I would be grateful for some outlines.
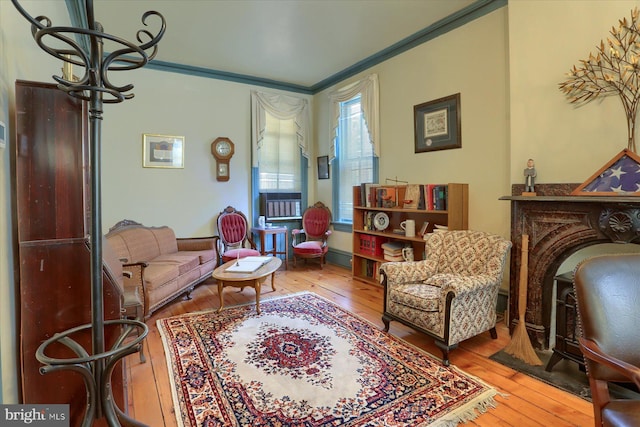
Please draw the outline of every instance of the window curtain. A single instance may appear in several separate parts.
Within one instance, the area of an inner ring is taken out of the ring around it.
[[[330,162],[336,157],[336,144],[337,130],[340,113],[340,103],[347,101],[361,93],[361,105],[363,117],[369,134],[370,141],[373,146],[374,156],[379,157],[380,153],[379,106],[379,99],[378,78],[377,74],[371,74],[365,78],[344,88],[333,91],[329,95],[331,103],[331,137]]]
[[[307,100],[286,95],[252,91],[251,95],[252,101],[252,164],[254,168],[258,168],[258,150],[261,149],[266,127],[266,120],[265,111],[281,120],[293,119],[298,143],[303,156],[308,159],[309,157],[308,149],[309,139],[309,108]]]

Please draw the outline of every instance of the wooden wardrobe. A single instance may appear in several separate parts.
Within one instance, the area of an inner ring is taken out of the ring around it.
[[[39,371],[41,364],[35,357],[38,346],[56,333],[91,322],[90,250],[89,245],[90,206],[88,120],[86,103],[71,97],[52,84],[16,81],[15,135],[13,151],[15,172],[13,184],[14,194],[14,221],[18,243],[17,259],[19,270],[16,275],[18,284],[20,375],[22,403],[41,404],[70,403],[71,426],[79,426],[85,411],[86,391],[83,380],[76,372],[62,371],[41,375]],[[104,319],[115,319],[121,317],[121,289],[103,273],[104,291]],[[125,409],[124,369],[121,364],[114,372],[112,385],[115,401],[121,409]],[[75,357],[68,349],[57,344],[47,349],[47,356],[64,358]],[[87,331],[78,340],[91,355],[91,332]],[[110,347],[119,331],[105,332],[106,349]],[[107,425],[101,420],[94,425]]]

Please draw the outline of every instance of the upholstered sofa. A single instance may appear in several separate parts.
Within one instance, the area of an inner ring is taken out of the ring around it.
[[[124,277],[125,286],[138,286],[144,309],[144,318],[147,319],[152,313],[183,293],[188,297],[195,286],[210,277],[217,263],[217,255],[213,237],[191,238],[176,238],[174,231],[168,226],[148,227],[131,220],[123,220],[113,226],[105,236],[105,240],[122,264],[122,269],[128,272],[131,277]]]

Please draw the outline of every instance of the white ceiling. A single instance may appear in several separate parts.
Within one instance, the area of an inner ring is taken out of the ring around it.
[[[477,0],[94,0],[95,16],[106,32],[130,41],[135,41],[136,30],[143,28],[141,17],[147,10],[156,10],[166,18],[167,30],[159,45],[158,61],[253,77],[309,88],[402,41],[441,20],[473,4]],[[153,21],[149,21],[150,30],[155,33],[158,27]]]

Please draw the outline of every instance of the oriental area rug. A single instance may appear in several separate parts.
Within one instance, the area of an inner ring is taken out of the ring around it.
[[[419,349],[382,331],[377,327],[316,294],[306,292],[261,302],[261,315],[256,314],[254,304],[230,307],[219,313],[211,311],[181,315],[157,321],[164,345],[178,424],[185,427],[232,426],[452,426],[472,419],[495,405],[496,390],[454,367],[444,367],[438,359]]]

